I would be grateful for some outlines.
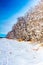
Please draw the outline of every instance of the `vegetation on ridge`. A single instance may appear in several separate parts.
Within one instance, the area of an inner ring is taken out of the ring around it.
[[[6,37],[10,39],[21,39],[27,41],[38,41],[43,42],[43,1],[41,0],[38,5],[35,6],[31,11],[32,12],[28,12],[26,16],[18,18],[18,20],[16,24],[14,24],[13,28],[12,26],[12,31],[8,32],[7,36]]]

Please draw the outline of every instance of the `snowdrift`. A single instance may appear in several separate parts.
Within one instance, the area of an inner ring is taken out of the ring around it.
[[[34,44],[33,42],[32,44],[29,42],[23,42],[25,41],[20,42],[16,40],[10,40],[3,38],[4,39],[0,39],[0,65],[43,65],[43,43],[40,44],[36,43]]]

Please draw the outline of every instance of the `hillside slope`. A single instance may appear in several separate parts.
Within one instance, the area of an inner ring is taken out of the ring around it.
[[[9,32],[6,37],[12,39],[16,39],[14,38],[19,39],[21,39],[27,41],[32,41],[37,42],[35,41],[39,42],[37,41],[43,42],[43,0],[40,0],[40,1],[34,8],[30,9],[30,11],[23,17],[18,18],[18,20],[16,24],[12,27],[12,31]]]

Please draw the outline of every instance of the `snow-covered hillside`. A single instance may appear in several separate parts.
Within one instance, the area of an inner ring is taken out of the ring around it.
[[[0,39],[0,65],[43,65],[43,44],[42,43],[40,44],[35,43],[37,44],[34,44],[32,42],[32,44],[29,42],[23,42],[25,41],[19,42],[15,40],[10,40],[6,39],[2,38],[4,39]]]

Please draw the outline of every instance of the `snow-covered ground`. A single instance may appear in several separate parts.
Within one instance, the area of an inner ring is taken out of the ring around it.
[[[2,38],[4,39],[0,39],[0,65],[43,65],[43,44],[32,44],[29,42],[23,42],[25,41],[19,42],[15,40],[10,40],[6,39]]]

